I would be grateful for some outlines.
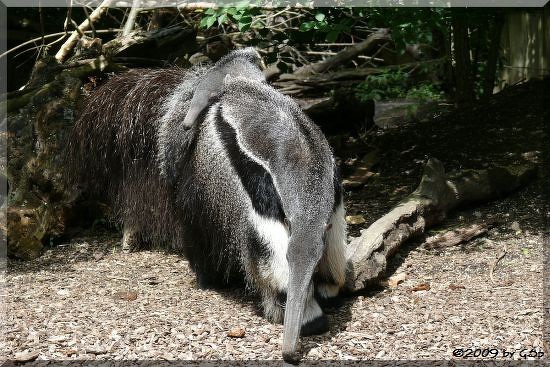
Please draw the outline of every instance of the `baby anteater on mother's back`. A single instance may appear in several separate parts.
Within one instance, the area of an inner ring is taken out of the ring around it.
[[[254,48],[249,47],[242,50],[235,51],[227,55],[221,59],[213,66],[209,68],[198,84],[194,91],[190,106],[183,122],[184,128],[191,128],[202,111],[206,108],[208,104],[220,94],[225,80],[232,77],[240,77],[255,80],[261,82],[265,82],[265,78],[260,67],[264,65],[259,54]]]

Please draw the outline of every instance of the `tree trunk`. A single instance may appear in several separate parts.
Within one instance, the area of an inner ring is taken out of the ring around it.
[[[451,18],[454,46],[455,73],[456,97],[457,104],[461,104],[465,102],[472,102],[475,98],[474,93],[470,53],[468,29],[466,19],[466,13],[461,10],[463,9],[452,9]]]
[[[488,53],[487,65],[484,78],[483,93],[483,99],[488,99],[493,93],[497,69],[498,58],[500,47],[502,30],[504,23],[503,15],[501,10],[496,10],[490,34],[490,43]]]

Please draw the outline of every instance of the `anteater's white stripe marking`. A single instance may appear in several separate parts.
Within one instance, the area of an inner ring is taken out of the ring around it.
[[[273,181],[275,181],[275,177],[272,175],[267,162],[264,161],[258,157],[247,148],[242,142],[241,134],[240,133],[240,129],[238,128],[239,124],[236,119],[232,114],[231,108],[223,108],[222,104],[222,116],[229,125],[235,130],[236,134],[236,138],[238,147],[240,148],[242,152],[255,162],[264,168],[272,177]]]
[[[222,115],[226,122],[235,130],[236,134],[236,138],[237,144],[240,150],[251,159],[258,164],[264,168],[270,175],[272,179],[273,184],[277,193],[281,196],[281,191],[279,188],[278,181],[276,175],[273,175],[271,170],[269,166],[269,162],[263,160],[247,148],[243,142],[238,123],[235,118],[232,114],[231,108],[223,108],[222,104]]]
[[[272,255],[262,264],[260,264],[260,275],[274,290],[287,292],[289,280],[289,265],[286,257],[289,244],[289,234],[288,230],[284,224],[277,220],[259,215],[250,204],[249,211],[249,217],[262,242],[266,245]],[[242,139],[237,122],[231,114],[231,110],[227,111],[222,108],[222,116],[231,127],[235,129],[237,143],[240,150],[256,163],[260,165],[271,175],[276,191],[280,193],[277,183],[277,178],[272,174],[268,163],[259,158],[244,145]],[[306,302],[302,324],[312,321],[323,315],[322,309],[313,297],[313,287],[309,287],[309,295]],[[334,236],[340,240],[342,237],[345,244],[345,221],[343,217],[344,214],[343,207],[339,213],[344,221],[343,223],[333,223],[336,227],[338,235]],[[277,320],[283,317],[283,313],[277,316],[275,311],[271,310],[271,305],[264,305],[264,308]],[[338,254],[345,249],[338,247],[339,242],[335,241],[336,246],[335,251]],[[343,284],[343,278],[344,270],[340,270],[341,275]],[[346,260],[343,252],[340,258]]]
[[[289,240],[289,234],[285,226],[280,222],[270,218],[266,218],[258,214],[251,207],[250,212],[250,218],[263,243],[267,246],[271,254],[270,258],[265,260],[267,261],[261,268],[262,277],[268,281],[274,289],[281,291],[285,291],[287,287],[289,279],[289,269],[288,262],[286,258]]]
[[[289,277],[289,267],[286,257],[289,240],[289,234],[286,227],[280,221],[259,215],[251,206],[249,216],[254,226],[262,241],[269,249],[271,256],[266,262],[260,266],[261,276],[270,283],[273,288],[279,291],[286,291]],[[243,140],[238,127],[239,125],[232,113],[231,109],[224,109],[222,105],[222,116],[229,125],[235,130],[237,143],[240,150],[247,156],[266,170],[271,177],[276,190],[280,196],[280,191],[277,184],[277,178],[272,174],[268,163],[258,157],[243,144]]]

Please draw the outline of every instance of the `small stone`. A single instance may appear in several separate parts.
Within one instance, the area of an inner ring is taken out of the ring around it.
[[[430,284],[426,283],[421,283],[411,288],[411,291],[415,292],[422,291],[427,291],[431,289]]]
[[[361,215],[352,215],[350,216],[346,216],[346,221],[348,224],[357,225],[362,224],[366,222],[366,219]]]
[[[243,328],[238,327],[232,329],[228,332],[227,336],[234,338],[244,338],[245,334],[245,329]]]
[[[39,353],[39,351],[30,351],[26,350],[22,352],[15,353],[15,360],[18,362],[28,362],[33,361],[38,357]]]
[[[121,291],[115,293],[114,298],[117,299],[129,301],[133,301],[136,300],[138,295],[137,292],[133,291]]]
[[[61,289],[56,292],[58,296],[59,295],[62,296],[66,296],[70,294],[69,290],[65,289]]]

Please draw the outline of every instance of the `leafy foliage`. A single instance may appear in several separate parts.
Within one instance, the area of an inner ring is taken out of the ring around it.
[[[227,24],[234,24],[240,32],[245,32],[249,30],[253,24],[254,18],[252,18],[260,13],[259,8],[251,7],[247,6],[247,3],[243,3],[241,6],[224,8],[210,8],[204,11],[204,15],[200,21],[200,27],[207,29],[216,24],[219,26]]]
[[[433,84],[425,82],[416,85],[412,85],[409,74],[399,70],[397,71],[388,71],[373,75],[368,76],[364,82],[358,85],[355,89],[356,96],[360,101],[375,100],[377,101],[386,99],[401,98],[413,99],[420,101],[437,101],[443,99],[443,93],[438,87]]]
[[[299,31],[313,36],[313,32],[317,33],[320,37],[324,37],[324,41],[329,42],[336,42],[342,33],[350,32],[355,22],[353,18],[347,16],[340,11],[333,11],[333,9],[327,9],[323,12],[319,11],[314,14],[314,19],[302,22],[299,28]]]

